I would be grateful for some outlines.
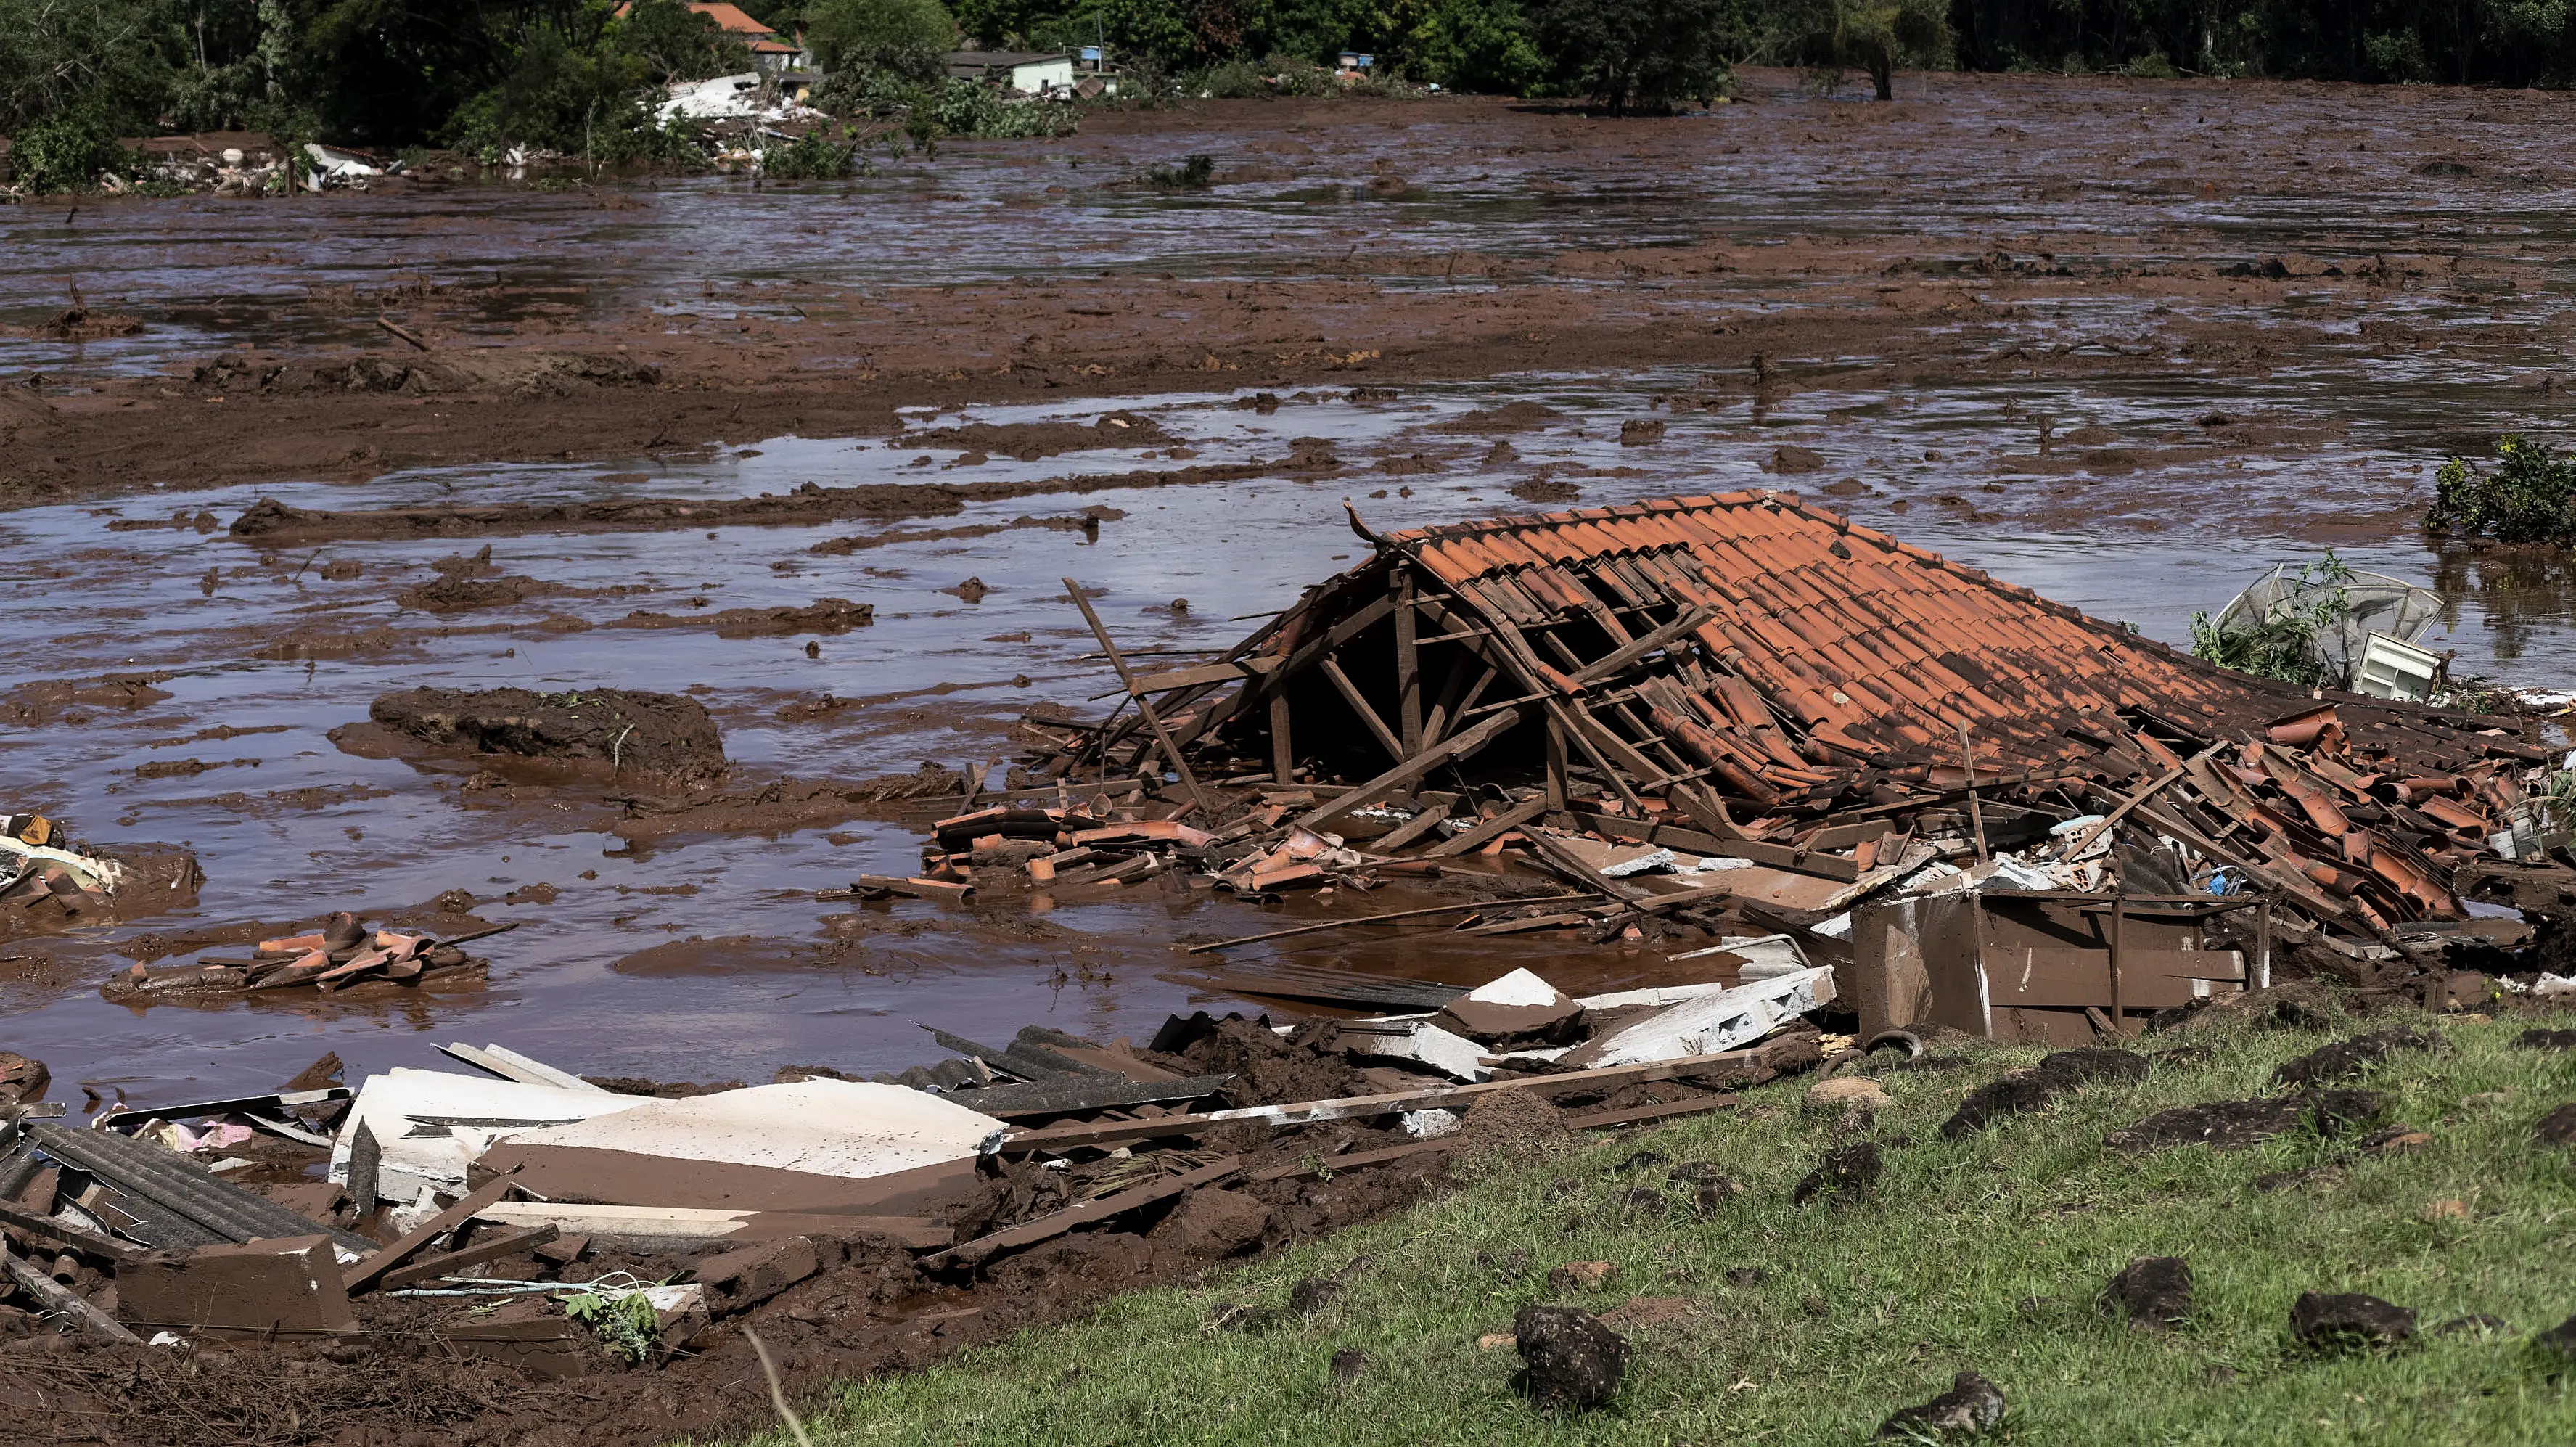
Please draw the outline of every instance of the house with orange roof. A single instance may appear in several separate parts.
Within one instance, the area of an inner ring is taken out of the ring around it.
[[[776,76],[807,63],[801,33],[790,38],[755,19],[736,5],[722,0],[691,0],[687,8],[693,12],[710,17],[726,35],[744,43],[752,54],[757,67],[767,75]],[[631,0],[618,6],[615,15],[622,19],[631,7]]]

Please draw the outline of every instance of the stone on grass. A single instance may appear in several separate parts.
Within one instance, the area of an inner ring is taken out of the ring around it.
[[[1877,1435],[1883,1438],[1909,1438],[1969,1436],[1989,1431],[2001,1422],[2007,1407],[2001,1391],[1976,1371],[1962,1371],[1955,1376],[1951,1390],[1927,1402],[1898,1410],[1882,1424]]]
[[[2192,1311],[2193,1277],[2187,1262],[2178,1257],[2137,1258],[2109,1281],[2105,1299],[2120,1309],[2132,1326],[2160,1330],[2188,1319]]]
[[[2528,1049],[2566,1051],[2576,1049],[2576,1029],[2531,1029],[2522,1033],[2515,1041],[2516,1047]]]
[[[1805,1108],[1812,1112],[1841,1115],[1854,1112],[1873,1113],[1889,1104],[1889,1097],[1876,1081],[1858,1077],[1840,1077],[1822,1081],[1810,1087],[1804,1096]]]
[[[2292,1308],[2291,1321],[2294,1334],[2303,1345],[2319,1351],[2356,1351],[2397,1346],[2413,1337],[2416,1313],[2413,1309],[2398,1307],[2373,1296],[2357,1293],[2328,1294],[2311,1291],[2302,1294]]]
[[[1525,1367],[1520,1384],[1534,1406],[1547,1411],[1584,1411],[1600,1405],[1616,1394],[1629,1363],[1630,1344],[1588,1312],[1573,1308],[1528,1304],[1520,1308],[1514,1322],[1514,1340]]]
[[[2545,1354],[2549,1354],[2568,1362],[2576,1362],[2576,1315],[2572,1315],[2557,1326],[2540,1333],[2535,1337],[2534,1346]]]

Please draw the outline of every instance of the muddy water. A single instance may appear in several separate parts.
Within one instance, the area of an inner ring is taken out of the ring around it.
[[[55,976],[8,984],[12,1042],[38,1044],[62,1076],[148,1098],[256,1086],[330,1047],[362,1069],[430,1062],[436,1042],[496,1040],[588,1072],[750,1079],[788,1062],[877,1070],[932,1057],[917,1022],[988,1037],[1037,1020],[1082,1033],[1148,1035],[1167,1011],[1217,999],[1155,977],[1174,962],[1168,942],[1271,928],[1277,917],[1205,895],[974,915],[920,902],[857,909],[809,897],[859,874],[907,869],[918,839],[886,824],[624,846],[593,812],[493,805],[460,789],[469,766],[353,758],[326,737],[388,689],[418,686],[695,690],[718,716],[741,775],[857,778],[1006,753],[999,734],[1032,701],[1082,701],[1108,685],[1060,579],[1108,590],[1100,607],[1124,644],[1143,651],[1217,648],[1366,548],[1341,521],[1344,497],[1381,529],[1535,508],[1510,490],[1552,484],[1548,506],[1856,478],[1860,492],[1831,500],[1864,520],[2168,640],[2268,564],[2333,542],[2353,562],[2420,578],[2457,567],[2405,532],[2399,510],[2429,465],[2418,434],[2441,409],[2355,409],[2335,439],[2119,478],[2116,507],[2077,516],[2104,483],[2084,475],[2019,476],[2037,414],[2138,436],[2192,423],[2211,397],[2031,389],[1925,395],[1779,389],[1674,411],[1649,405],[1705,379],[1648,373],[1416,388],[1391,403],[1305,393],[1264,414],[1226,392],[941,414],[936,422],[1090,421],[1117,404],[1155,419],[1206,463],[1280,457],[1292,438],[1325,437],[1350,469],[1340,476],[1033,497],[915,523],[495,538],[493,565],[564,589],[511,608],[432,617],[391,601],[454,546],[351,544],[265,555],[195,529],[103,532],[105,509],[36,508],[0,521],[7,673],[20,679],[167,670],[167,702],[12,735],[13,778],[94,838],[189,843],[210,876],[197,913],[10,948],[51,958]],[[190,926],[417,905],[453,888],[520,929],[493,942],[489,987],[389,1004],[271,997],[251,1006],[117,1008],[94,989],[150,936],[183,937]],[[315,507],[670,492],[723,497],[910,477],[1042,477],[1155,463],[1117,450],[958,468],[958,454],[890,442],[782,438],[723,457],[631,475],[517,466],[391,475],[361,489],[310,485],[161,497],[115,510],[138,519],[203,508],[225,523],[259,493]],[[2539,590],[2496,580],[2469,562],[2448,632],[2464,669],[2554,687],[2576,672],[2562,579]],[[808,641],[604,627],[626,614],[809,603],[820,596],[874,603],[874,626]],[[1116,510],[1096,532],[1021,528],[814,556],[826,540],[1069,516],[1087,505]],[[1435,976],[1457,968],[1412,935],[1409,943],[1304,942],[1303,958]],[[399,639],[389,650],[305,661],[253,657],[290,628],[356,635],[382,626]],[[1560,414],[1502,438],[1438,429],[1506,401],[1536,401]],[[1535,944],[1518,951],[1604,981],[1655,963],[1610,949],[1568,961]],[[2356,525],[2349,490],[2310,478],[2379,479],[2385,505]],[[1761,470],[1784,441],[1826,458],[1810,477]],[[792,724],[780,709],[828,694],[863,706]],[[1662,441],[1622,447],[1620,422],[1665,418]],[[209,766],[190,777],[138,777],[137,766],[177,758]],[[1399,456],[1436,469],[1390,477],[1370,464]],[[2278,399],[2236,388],[2227,405],[2261,410]],[[990,590],[972,604],[947,591],[971,576]]]
[[[263,554],[194,528],[107,532],[107,522],[205,511],[224,524],[260,494],[318,509],[666,493],[715,499],[866,482],[1026,479],[1181,465],[1129,448],[964,466],[956,450],[789,436],[683,463],[453,468],[16,511],[0,517],[0,674],[11,681],[167,671],[164,702],[8,732],[12,807],[41,806],[98,840],[187,842],[210,878],[194,913],[0,948],[7,1045],[47,1056],[59,1076],[149,1100],[267,1086],[329,1047],[362,1070],[432,1062],[437,1041],[500,1041],[575,1069],[679,1079],[761,1078],[784,1063],[879,1071],[933,1057],[916,1022],[992,1038],[1033,1020],[1097,1035],[1149,1034],[1168,1010],[1222,1000],[1160,979],[1174,942],[1274,928],[1279,917],[1200,895],[975,915],[920,902],[852,909],[811,893],[913,862],[915,837],[878,824],[624,845],[585,797],[514,803],[464,789],[469,767],[352,757],[328,738],[384,691],[411,686],[691,689],[719,716],[739,777],[857,778],[996,756],[1019,709],[1108,686],[1060,579],[1079,577],[1130,648],[1218,648],[1365,548],[1341,520],[1345,497],[1377,528],[1744,486],[1793,487],[1875,525],[2169,641],[2269,565],[2333,547],[2352,564],[2439,582],[2456,606],[2432,646],[2459,649],[2458,670],[2546,688],[2576,677],[2568,572],[2428,546],[2414,531],[2439,457],[2516,428],[2554,430],[2567,197],[2542,120],[2446,114],[2477,174],[2433,181],[2352,150],[2424,121],[2418,96],[2322,91],[2249,120],[2190,88],[2038,106],[1998,82],[1929,99],[1884,113],[1770,90],[1758,104],[1605,140],[1583,122],[1498,136],[1425,105],[1360,125],[1237,134],[1118,129],[1032,148],[957,148],[835,187],[767,188],[720,180],[556,193],[454,191],[296,201],[0,208],[0,323],[27,326],[82,293],[147,320],[141,336],[79,345],[0,339],[11,370],[152,370],[231,344],[317,347],[370,336],[377,292],[424,282],[471,306],[460,333],[580,327],[643,307],[675,327],[746,313],[789,322],[805,292],[1095,271],[1263,276],[1294,260],[1414,288],[1452,285],[1424,259],[1460,251],[1513,260],[1496,286],[1655,287],[1570,253],[1706,241],[1919,238],[1920,273],[1950,286],[1990,247],[2030,262],[2033,232],[2082,238],[2095,264],[2142,267],[2298,255],[2302,272],[2395,251],[2456,256],[2513,286],[2445,274],[2356,303],[2337,291],[2204,288],[2153,312],[2107,288],[2021,302],[2024,344],[2116,358],[2177,319],[2283,340],[2264,364],[2075,379],[1893,375],[1865,352],[1781,358],[1767,380],[1662,369],[1417,386],[1378,404],[1320,388],[1253,411],[1232,391],[913,415],[919,425],[1092,420],[1120,406],[1153,416],[1203,464],[1277,459],[1318,437],[1348,466],[1334,477],[1037,495],[908,523],[495,538],[492,563],[560,590],[509,608],[433,617],[394,601],[453,545],[354,544]],[[492,942],[488,987],[394,1003],[266,998],[254,1005],[110,1007],[94,988],[110,972],[212,926],[413,907],[453,889],[521,928]],[[815,641],[607,627],[628,613],[807,604],[826,596],[875,604],[873,626]],[[1302,944],[1301,958],[1433,977],[1465,968],[1422,936]],[[1830,305],[1821,282],[1717,278],[1672,305],[1701,311]],[[1653,969],[1652,958],[1487,941],[1477,964],[1535,958],[1570,985]],[[1237,178],[1202,196],[1163,197],[1102,183],[1204,149]],[[1440,423],[1515,400],[1558,414],[1510,434],[1442,432]],[[290,631],[363,637],[384,647],[262,659]],[[2107,130],[2133,137],[2119,165],[2066,159]],[[2387,347],[2362,328],[2389,322],[2459,349]],[[1899,154],[1876,145],[1886,116],[1934,131]],[[1114,509],[1095,532],[1012,524]],[[828,695],[860,704],[798,723],[781,711]],[[1631,420],[1664,421],[1660,441],[1621,446]],[[207,767],[180,777],[135,772],[182,759]]]

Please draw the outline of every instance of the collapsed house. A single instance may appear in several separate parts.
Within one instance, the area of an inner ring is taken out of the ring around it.
[[[1377,551],[1211,662],[1138,677],[1116,656],[1128,696],[1097,726],[1033,720],[1062,739],[1039,763],[1059,777],[1161,796],[1198,820],[1196,854],[1221,882],[1255,893],[1316,875],[1281,864],[1328,848],[1381,871],[1508,841],[1591,900],[1543,917],[1550,928],[1686,921],[1721,934],[1731,918],[1783,930],[1853,974],[1842,991],[1877,1029],[1931,1021],[2010,1038],[2069,1042],[2134,1029],[2137,1015],[2268,980],[2275,939],[2358,981],[2516,947],[2567,916],[2576,888],[2549,793],[2557,756],[2534,720],[2309,690],[2228,671],[1781,494],[1749,491],[1379,535],[1350,520]],[[1966,891],[1988,903],[1960,928],[1883,915],[1899,899]],[[2029,896],[2012,927],[1983,921],[2010,894]]]

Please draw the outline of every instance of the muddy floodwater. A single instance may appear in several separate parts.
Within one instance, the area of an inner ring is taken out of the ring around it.
[[[1157,659],[1222,648],[1366,549],[1344,505],[1374,528],[1772,486],[2170,642],[2270,565],[2321,554],[2440,587],[2454,671],[2540,689],[2576,685],[2576,581],[2563,564],[2427,541],[2418,527],[2438,463],[2507,432],[2564,430],[2572,202],[2563,100],[2436,91],[1934,78],[1879,110],[1757,76],[1753,104],[1629,127],[1497,104],[1250,106],[1097,118],[1069,141],[945,149],[840,185],[760,188],[738,179],[409,190],[271,204],[218,200],[0,207],[0,324],[31,330],[71,298],[141,320],[133,335],[83,342],[0,336],[10,510],[0,514],[7,797],[102,843],[186,844],[207,876],[190,911],[0,944],[6,1039],[70,1080],[146,1102],[270,1086],[328,1048],[360,1071],[431,1062],[441,1041],[499,1042],[584,1073],[754,1081],[789,1063],[873,1073],[937,1057],[921,1024],[998,1040],[1028,1022],[1109,1038],[1227,998],[1170,979],[1179,946],[1363,905],[1327,898],[1262,910],[1201,891],[1053,907],[816,901],[858,875],[917,869],[919,833],[861,810],[808,827],[627,830],[640,782],[572,783],[455,760],[405,760],[347,742],[377,695],[410,687],[655,690],[696,695],[723,728],[733,793],[779,778],[854,781],[1006,757],[1022,709],[1105,710],[1113,683],[1062,582],[1080,580],[1123,646]],[[251,1003],[110,1005],[97,986],[127,964],[239,952],[238,926],[426,910],[459,890],[499,935],[487,984],[362,1001],[277,992]],[[707,504],[710,527],[479,526],[395,542],[355,524],[276,544],[228,532],[259,499],[339,515],[639,498]],[[1296,940],[1304,960],[1459,981],[1536,961],[1565,983],[1653,976],[1653,955],[1501,940],[1456,960],[1428,933]],[[832,599],[873,606],[865,627],[738,637],[691,620]],[[440,612],[423,600],[441,561],[514,586],[515,601]],[[1220,158],[1218,187],[1179,198],[1112,183],[1193,152]],[[865,487],[913,490],[755,524],[721,504]],[[28,684],[143,676],[124,701],[44,703]],[[359,358],[420,376],[323,384]],[[634,375],[540,360],[614,355],[650,365]],[[424,356],[375,326],[382,313],[431,338]]]

